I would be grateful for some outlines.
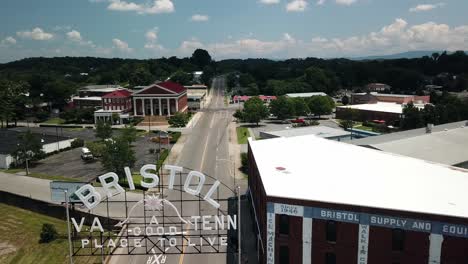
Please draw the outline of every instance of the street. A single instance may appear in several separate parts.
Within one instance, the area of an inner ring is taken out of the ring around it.
[[[176,164],[185,168],[199,171],[218,180],[232,189],[235,190],[234,179],[231,174],[235,172],[235,165],[229,155],[229,138],[228,127],[232,120],[232,110],[226,108],[224,104],[224,96],[225,82],[224,78],[217,78],[213,80],[212,92],[212,97],[210,102],[194,128],[191,131]],[[168,255],[166,263],[170,264],[175,263],[198,263],[202,264],[209,263],[226,263],[226,254],[183,254],[179,255]],[[201,208],[197,202],[186,202],[183,206],[183,215],[199,215],[201,210],[205,214],[217,215],[217,212],[206,203],[202,203]],[[148,256],[119,256],[113,257],[111,263],[147,263]],[[224,199],[235,195],[226,188],[220,188],[219,197]],[[167,200],[177,199],[177,194],[168,193]],[[221,207],[227,209],[227,203],[222,203]],[[207,193],[204,187],[201,193]]]

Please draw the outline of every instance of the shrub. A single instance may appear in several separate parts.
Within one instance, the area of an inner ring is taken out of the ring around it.
[[[171,136],[170,144],[171,142],[171,144],[175,144],[181,136],[181,133],[179,132],[169,132]]]
[[[149,151],[150,154],[154,154],[155,153],[155,149],[154,148],[150,148]]]
[[[104,152],[106,147],[104,143],[102,142],[87,142],[86,145],[86,147],[90,150],[93,155],[93,156],[97,157],[101,157],[103,153]]]
[[[179,112],[177,112],[177,113],[169,118],[168,122],[171,127],[185,127],[189,121],[190,120],[190,116],[187,114]]]
[[[84,145],[84,140],[80,139],[76,139],[72,141],[71,144],[71,148],[76,148],[83,147]]]
[[[39,243],[47,243],[51,242],[56,239],[57,239],[58,235],[57,231],[54,225],[52,224],[45,223],[44,225],[43,223],[42,229],[40,234],[40,238]]]
[[[241,171],[247,174],[248,172],[248,157],[247,153],[241,153]]]

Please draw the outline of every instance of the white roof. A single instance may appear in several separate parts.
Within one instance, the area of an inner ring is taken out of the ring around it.
[[[314,136],[301,136],[303,137],[281,138],[256,141],[248,140],[267,195],[275,197],[349,205],[458,217],[468,218],[468,193],[465,188],[468,184],[468,170],[438,164],[413,158],[406,157],[344,143],[324,139]],[[280,166],[286,170],[278,169]]]
[[[339,106],[336,108],[349,108],[353,109],[370,111],[383,112],[401,114],[403,113],[403,105],[401,104],[393,103],[381,102],[377,102],[379,103],[371,104],[361,104],[357,105]]]
[[[309,126],[311,127],[295,128],[290,128],[285,130],[273,131],[262,131],[262,132],[273,136],[280,137],[292,137],[308,135],[314,135],[325,138],[341,137],[350,135],[350,132],[339,129],[329,127],[325,126]]]
[[[81,97],[77,96],[72,98],[73,101],[80,100],[100,101],[103,99],[100,97],[95,96],[85,97]]]
[[[322,92],[312,92],[310,93],[294,93],[286,94],[287,97],[294,98],[301,97],[305,98],[315,96],[327,96],[327,94]]]
[[[126,89],[118,85],[88,85],[90,86],[86,86],[79,89],[79,91],[86,92],[110,92],[108,93],[113,92],[118,90],[122,90]]]
[[[456,165],[468,161],[468,127],[459,127],[459,128],[443,131],[435,132],[414,137],[377,144],[370,145],[373,147],[384,151],[412,157],[449,165]]]

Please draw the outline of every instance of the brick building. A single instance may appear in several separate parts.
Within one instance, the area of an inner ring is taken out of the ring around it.
[[[329,264],[396,264],[442,263],[447,264],[468,263],[468,194],[465,187],[468,183],[468,171],[456,168],[319,138],[314,136],[281,138],[258,141],[249,141],[249,192],[257,228],[257,241],[260,263]]]
[[[182,85],[169,81],[154,84],[143,89],[133,94],[133,108],[135,116],[170,116],[177,112],[186,112],[188,108],[187,89]]]
[[[430,96],[403,95],[401,94],[383,94],[377,93],[371,92],[373,93],[355,93],[351,94],[351,101],[350,99],[351,104],[371,104],[379,102],[395,103],[400,104],[407,104],[411,102],[418,104],[426,104],[430,103]]]
[[[106,94],[102,96],[102,109],[95,111],[94,115],[95,117],[95,122],[100,120],[105,121],[109,121],[112,123],[117,123],[121,124],[128,120],[130,116],[128,113],[132,110],[132,102],[131,98],[132,94],[129,90],[117,90]],[[113,119],[118,116],[118,121]]]

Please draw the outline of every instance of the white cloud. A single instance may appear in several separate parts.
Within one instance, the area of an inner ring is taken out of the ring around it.
[[[120,0],[108,0],[111,2],[107,8],[114,11],[134,11],[140,14],[152,14],[167,13],[171,13],[175,11],[175,6],[171,0],[153,0],[148,4],[138,4],[133,2],[129,2]]]
[[[286,10],[289,12],[303,12],[307,8],[308,2],[304,0],[294,0],[290,2],[286,5]]]
[[[0,42],[0,44],[5,45],[15,45],[17,42],[18,41],[14,38],[10,36],[7,37]]]
[[[73,30],[67,33],[66,34],[67,38],[72,41],[79,42],[81,42],[83,40],[80,32],[76,31],[77,30]]]
[[[209,20],[209,16],[206,15],[196,14],[191,17],[191,21],[198,22],[205,22]]]
[[[145,37],[147,41],[145,45],[144,46],[145,49],[151,50],[160,54],[162,52],[166,52],[167,50],[161,45],[157,43],[158,38],[158,34],[159,30],[156,26],[155,28],[149,30],[145,33]]]
[[[259,0],[260,3],[268,5],[276,4],[280,3],[280,0]]]
[[[341,37],[329,38],[322,36],[316,36],[308,40],[295,39],[290,33],[284,33],[281,39],[273,40],[262,40],[249,35],[238,39],[227,39],[221,42],[207,43],[197,39],[184,40],[178,49],[179,55],[188,56],[197,48],[207,49],[217,59],[228,58],[267,57],[273,58],[300,57],[314,56],[319,57],[356,57],[370,55],[383,55],[415,50],[468,50],[468,25],[453,27],[447,25],[430,22],[415,25],[411,25],[403,19],[396,19],[393,23],[383,26],[380,30],[362,35],[352,35],[348,37]]]
[[[53,38],[54,36],[53,34],[45,32],[41,28],[37,27],[30,31],[23,31],[17,32],[17,36],[21,37],[21,38],[37,40],[49,40]]]
[[[438,3],[436,4],[420,4],[416,6],[409,9],[410,12],[421,12],[428,11],[445,6],[445,3]]]
[[[355,3],[356,2],[358,1],[356,0],[336,0],[336,3],[340,5],[350,5]]]
[[[335,3],[339,5],[346,5],[348,6],[356,3],[357,2],[359,1],[357,0],[335,0]],[[317,0],[316,4],[319,5],[324,5],[326,2],[326,0]]]
[[[149,30],[145,33],[145,38],[146,38],[148,42],[156,42],[158,38],[158,31],[159,31],[157,27],[154,28]]]
[[[118,49],[120,51],[127,53],[133,52],[133,49],[129,47],[128,43],[125,42],[119,39],[115,38],[112,41],[114,45],[114,48]]]

